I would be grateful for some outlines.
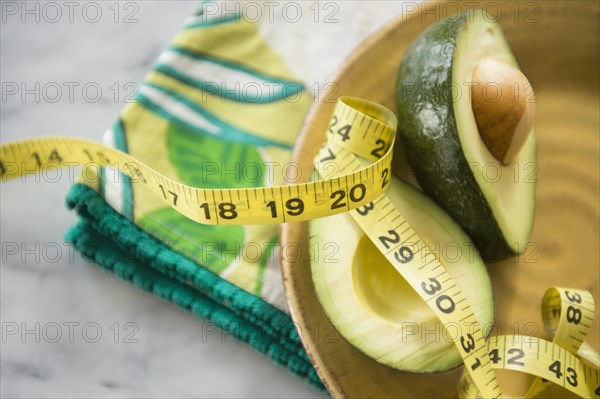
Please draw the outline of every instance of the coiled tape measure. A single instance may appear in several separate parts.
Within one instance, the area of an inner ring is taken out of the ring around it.
[[[470,305],[453,279],[421,240],[384,193],[391,179],[391,159],[397,121],[393,112],[377,104],[356,98],[344,97],[339,100],[332,117],[327,141],[317,154],[316,169],[323,179],[308,183],[273,187],[241,189],[206,189],[190,187],[168,178],[124,152],[87,140],[57,137],[43,138],[8,143],[0,145],[0,174],[2,181],[47,169],[78,164],[90,164],[113,167],[130,176],[133,182],[144,185],[180,213],[197,222],[205,224],[268,224],[309,220],[348,211],[381,252],[432,309],[445,325],[460,326],[461,336],[455,342],[464,362],[465,371],[458,385],[458,393],[460,398],[501,398],[493,369],[509,369],[528,373],[537,377],[526,397],[535,397],[550,384],[557,384],[584,398],[600,398],[600,360],[598,354],[584,342],[590,329],[594,312],[593,296],[587,291],[563,288],[550,288],[543,299],[542,311],[545,328],[553,338],[552,342],[533,337],[516,335],[492,337],[486,340]],[[364,167],[358,157],[367,159],[371,163]],[[377,238],[391,235],[393,239],[385,242]]]

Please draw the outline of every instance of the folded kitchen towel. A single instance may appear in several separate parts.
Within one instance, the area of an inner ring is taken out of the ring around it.
[[[297,133],[312,99],[304,84],[293,75],[280,55],[267,44],[257,24],[235,13],[207,15],[200,7],[161,55],[139,89],[134,101],[125,106],[114,125],[105,133],[103,141],[138,158],[168,177],[192,186],[210,188],[244,188],[284,184],[285,165]],[[68,193],[67,204],[79,214],[78,222],[67,234],[67,239],[86,257],[120,278],[214,324],[287,368],[295,375],[323,390],[322,384],[303,349],[297,332],[287,312],[280,273],[277,225],[237,226],[209,226],[196,223],[179,214],[130,178],[111,168],[102,168],[95,183],[76,183]]]

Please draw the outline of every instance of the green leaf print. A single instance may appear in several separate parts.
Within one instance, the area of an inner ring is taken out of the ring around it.
[[[245,188],[262,186],[264,179],[264,163],[256,147],[248,144],[222,141],[172,123],[167,133],[166,145],[170,161],[177,171],[179,179],[186,184],[197,187],[212,188]],[[244,244],[244,226],[214,226],[200,224],[189,219],[170,208],[164,208],[147,214],[139,223],[142,228],[166,242],[169,246],[218,274],[235,260]]]
[[[187,184],[193,186],[207,188],[247,188],[263,186],[265,171],[263,160],[255,146],[243,143],[221,141],[216,138],[205,136],[194,131],[172,124],[167,134],[167,147],[170,161],[176,169],[181,180]]]

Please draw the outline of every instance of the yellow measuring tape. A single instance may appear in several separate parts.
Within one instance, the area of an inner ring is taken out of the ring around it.
[[[368,115],[380,116],[382,111],[379,106],[373,105],[374,109],[364,108],[363,113],[350,108],[349,118],[333,137],[323,149],[321,158],[324,162],[334,160],[330,151],[333,144],[338,142],[358,155],[377,162],[365,168],[361,168],[338,177],[316,182],[286,186],[243,189],[206,189],[190,187],[168,178],[128,154],[92,141],[72,138],[54,137],[20,141],[4,144],[0,148],[0,177],[4,180],[63,166],[90,165],[110,166],[130,176],[133,182],[144,185],[180,213],[199,223],[223,225],[232,224],[277,224],[287,222],[304,221],[344,212],[370,202],[381,196],[387,187],[391,178],[391,162],[396,120],[391,111],[387,119],[379,120]],[[330,174],[345,168],[349,158],[335,159]]]
[[[174,209],[195,221],[206,224],[267,224],[310,220],[347,211],[390,262],[434,311],[444,324],[460,328],[460,334],[456,344],[465,364],[465,372],[459,384],[459,397],[500,398],[501,394],[493,370],[500,368],[521,371],[538,376],[527,395],[533,398],[553,382],[585,398],[600,397],[599,364],[597,352],[583,344],[590,328],[594,310],[593,297],[586,291],[557,288],[550,289],[544,298],[542,309],[547,330],[554,338],[552,343],[535,337],[513,336],[492,337],[486,340],[470,305],[453,279],[431,251],[422,242],[384,193],[391,179],[391,156],[397,122],[394,113],[380,105],[359,99],[344,97],[338,102],[331,120],[326,142],[316,157],[316,170],[322,179],[303,184],[264,188],[236,189],[204,189],[187,186],[166,177],[127,154],[91,141],[71,138],[41,138],[0,145],[0,174],[2,181],[49,168],[90,164],[113,167],[130,176],[134,183],[145,185]],[[365,167],[358,157],[372,162]]]
[[[547,291],[542,303],[542,315],[547,332],[554,338],[552,342],[534,337],[517,335],[492,337],[487,341],[487,349],[493,368],[521,371],[538,377],[534,382],[525,397],[530,398],[536,397],[552,384],[557,384],[584,398],[600,397],[600,383],[598,369],[600,365],[598,354],[586,347],[581,351],[582,346],[591,326],[594,310],[593,298],[588,291],[555,287]],[[463,375],[459,387],[459,397],[463,398],[482,397],[479,391],[477,382],[467,375]],[[577,357],[577,353],[590,364],[585,363]]]

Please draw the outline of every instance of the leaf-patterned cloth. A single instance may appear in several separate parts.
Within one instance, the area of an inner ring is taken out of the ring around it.
[[[141,86],[133,102],[126,106],[113,126],[105,133],[104,142],[131,154],[168,177],[192,186],[212,188],[244,188],[283,184],[283,169],[305,114],[312,100],[302,83],[292,75],[281,58],[263,39],[256,24],[238,15],[215,19],[203,18],[201,11],[189,19],[167,50],[163,52]],[[119,276],[199,316],[207,318],[315,385],[322,387],[303,349],[287,312],[279,268],[277,225],[239,226],[209,226],[196,223],[179,214],[140,185],[133,184],[129,178],[113,170],[103,170],[100,183],[92,187],[76,184],[69,194],[68,204],[79,211],[80,221],[66,236],[83,254]]]
[[[189,22],[162,54],[140,88],[134,102],[125,108],[115,126],[106,133],[105,140],[152,166],[167,176],[192,186],[211,188],[245,188],[283,184],[282,170],[311,99],[303,84],[295,79],[277,54],[262,40],[256,24],[240,17],[211,23],[196,18],[195,23]],[[121,175],[121,179],[105,179],[103,195],[115,209],[173,249],[243,289],[259,296],[285,311],[285,302],[279,281],[270,278],[279,275],[278,259],[273,256],[272,242],[277,241],[277,226],[209,226],[197,224],[176,212],[146,190]]]

